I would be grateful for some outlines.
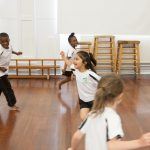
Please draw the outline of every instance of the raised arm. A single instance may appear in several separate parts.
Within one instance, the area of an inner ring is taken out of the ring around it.
[[[67,65],[68,66],[70,66],[73,62],[66,57],[64,51],[61,51],[60,54],[62,58],[65,62]]]

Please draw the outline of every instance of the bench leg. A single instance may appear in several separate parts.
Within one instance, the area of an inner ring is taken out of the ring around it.
[[[47,69],[47,80],[51,79],[50,78],[50,69]]]

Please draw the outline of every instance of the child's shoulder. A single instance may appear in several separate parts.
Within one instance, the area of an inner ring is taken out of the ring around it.
[[[101,78],[101,76],[100,76],[96,73],[89,69],[88,72],[89,76],[96,80],[97,81],[99,81]]]
[[[106,107],[104,110],[103,115],[108,118],[112,118],[117,117],[119,116],[117,112],[113,109],[109,107]]]
[[[94,74],[95,76],[96,73],[90,69],[89,69],[86,71],[90,74]]]

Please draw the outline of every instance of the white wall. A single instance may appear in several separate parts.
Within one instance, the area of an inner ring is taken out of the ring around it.
[[[8,1],[10,0],[0,0],[0,32],[6,31],[4,32],[6,32],[10,35],[11,39],[11,41],[14,45],[14,48],[18,48],[20,44],[20,41],[19,37],[20,37],[18,30],[20,30],[19,18],[18,7],[18,0]],[[7,7],[7,12],[6,10]],[[9,2],[9,6],[8,4]]]
[[[150,33],[149,27],[150,23],[149,16],[150,18],[150,11],[149,7],[150,5],[150,1],[148,0],[59,0],[58,3],[58,25],[59,33],[64,34],[69,33],[73,31],[79,34],[120,34],[118,35],[124,34],[145,35],[149,35]]]
[[[10,35],[11,43],[14,48],[17,52],[19,50],[23,51],[23,56],[19,56],[21,59],[21,57],[30,58],[50,58],[59,57],[59,37],[57,33],[57,1],[55,0],[12,0],[14,1],[6,0],[0,0],[0,32],[6,32]]]
[[[20,29],[18,32],[20,33],[20,44],[21,42],[20,48],[23,52],[23,55],[18,57],[35,57],[36,55],[35,39],[34,26],[34,1],[32,0],[20,0],[20,1],[18,0],[19,17]]]
[[[10,36],[12,44],[15,50],[23,50],[23,56],[19,56],[19,58],[23,57],[28,58],[35,58],[39,57],[48,58],[54,58],[59,57],[59,49],[63,49],[63,50],[67,51],[68,47],[68,35],[72,32],[78,33],[77,35],[78,41],[83,40],[92,41],[95,34],[91,34],[89,33],[83,34],[76,32],[72,26],[70,26],[70,20],[66,20],[66,23],[62,27],[70,29],[68,34],[62,35],[59,36],[57,32],[57,27],[59,24],[57,21],[57,16],[60,20],[58,13],[57,15],[57,0],[12,0],[14,1],[6,0],[0,0],[0,32],[7,32]],[[141,45],[141,58],[142,66],[149,66],[150,62],[150,35],[117,35],[115,32],[116,41],[121,39],[126,40],[140,40],[141,42],[140,47]],[[82,10],[75,7],[78,1],[74,1],[72,4],[73,12]],[[67,4],[68,0],[60,0],[67,8],[72,0]],[[81,26],[81,21],[75,20],[74,16],[70,17],[75,21]],[[143,23],[142,21],[136,26],[143,28]],[[69,7],[66,11],[66,16],[72,12],[67,11],[71,9]],[[86,2],[82,8],[87,7]],[[81,2],[80,0],[80,5],[83,4],[84,0]],[[81,31],[85,29],[80,26]],[[149,0],[144,0],[144,2],[149,2]],[[93,29],[90,25],[88,28]],[[94,1],[89,2],[94,4]],[[147,13],[147,9],[144,13],[143,14]],[[147,20],[149,20],[147,15]],[[76,3],[75,6],[73,4]],[[88,11],[92,10],[92,8]],[[64,18],[60,18],[63,20]],[[91,21],[89,18],[89,22]],[[149,32],[145,33],[148,34]],[[150,70],[150,68],[147,69]]]
[[[50,57],[59,57],[59,36],[57,33],[57,0],[34,0],[35,14],[35,33],[37,54],[37,57],[41,57],[45,58]]]

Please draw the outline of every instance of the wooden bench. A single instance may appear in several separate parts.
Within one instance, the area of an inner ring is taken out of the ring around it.
[[[54,76],[56,79],[57,70],[60,69],[60,64],[57,63],[63,61],[62,59],[12,59],[11,62],[9,69],[11,73],[12,70],[16,72],[15,74],[10,74],[9,77],[12,78],[45,78],[49,79],[50,77],[50,70],[53,70],[54,72]],[[38,70],[37,69],[41,71],[41,74],[35,75],[32,74],[32,70],[36,70],[34,69]],[[28,74],[27,75],[23,74],[19,74],[20,69],[21,70],[28,70]],[[48,72],[46,73],[46,75],[44,71]]]

